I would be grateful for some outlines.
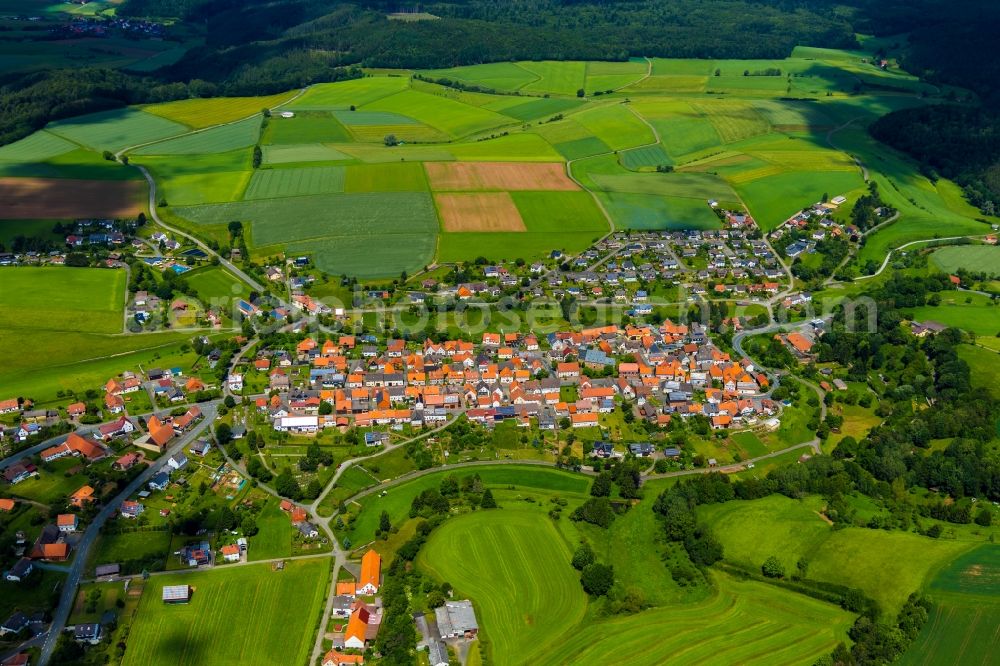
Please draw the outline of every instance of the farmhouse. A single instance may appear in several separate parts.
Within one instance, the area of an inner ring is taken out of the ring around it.
[[[330,650],[325,654],[322,662],[322,666],[350,666],[364,663],[364,659],[362,655],[352,654],[345,654],[334,650]]]
[[[57,516],[57,526],[60,532],[68,533],[77,531],[79,522],[78,517],[74,514],[61,514]]]
[[[369,595],[376,595],[380,586],[381,572],[381,557],[373,548],[365,553],[362,559],[361,575],[357,587],[357,594]]]
[[[382,609],[356,600],[354,605],[348,625],[344,635],[344,644],[345,648],[363,650],[367,642],[376,639],[382,619]]]

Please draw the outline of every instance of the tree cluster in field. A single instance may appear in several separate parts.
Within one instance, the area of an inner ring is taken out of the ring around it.
[[[877,666],[893,663],[901,657],[917,637],[928,619],[931,605],[928,600],[917,595],[911,595],[893,622],[884,622],[867,612],[862,614],[847,633],[854,644],[849,648],[843,643],[839,644],[832,654],[817,661],[815,666]]]
[[[885,381],[877,414],[884,420],[859,441],[845,440],[834,450],[834,456],[855,462],[881,483],[937,488],[951,497],[986,497],[993,501],[1000,500],[1000,463],[995,455],[990,456],[1000,405],[988,392],[972,388],[968,364],[958,356],[956,346],[968,339],[962,331],[952,328],[922,339],[909,335],[901,325],[901,314],[894,308],[922,305],[929,296],[945,288],[946,282],[938,278],[896,277],[872,292],[877,304],[877,327],[872,333],[864,329],[867,314],[862,307],[853,313],[854,332],[848,331],[843,311],[817,346],[819,361],[835,361],[849,368],[849,379],[865,381],[872,375],[880,375]],[[954,439],[946,448],[928,452],[932,440]]]

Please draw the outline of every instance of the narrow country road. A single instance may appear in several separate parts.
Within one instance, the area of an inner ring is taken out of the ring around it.
[[[203,419],[196,427],[175,441],[166,452],[138,476],[123,490],[104,505],[88,526],[76,546],[74,557],[62,589],[58,605],[53,612],[50,628],[42,646],[39,662],[42,666],[47,666],[50,662],[59,637],[67,622],[76,597],[76,592],[88,559],[89,550],[97,538],[103,525],[117,512],[121,503],[144,486],[158,471],[166,465],[169,458],[180,451],[203,432],[214,421],[216,414],[216,406],[212,404],[205,406]]]

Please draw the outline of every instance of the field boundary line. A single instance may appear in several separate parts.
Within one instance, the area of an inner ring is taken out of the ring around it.
[[[258,111],[245,117],[234,120],[205,127],[139,144],[123,148],[115,153],[116,160],[120,158],[123,154],[144,147],[205,132],[211,130],[236,124],[252,119],[257,116],[262,116],[262,112]],[[302,88],[292,97],[271,107],[267,107],[269,111],[276,110],[293,102],[303,95],[315,84],[311,84]]]

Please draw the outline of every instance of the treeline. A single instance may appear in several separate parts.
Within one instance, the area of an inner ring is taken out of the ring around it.
[[[940,175],[953,180],[962,185],[971,203],[989,215],[996,214],[1000,208],[1000,156],[1000,115],[990,108],[945,104],[898,111],[883,117],[870,126],[870,133],[877,139],[921,161],[925,175],[934,180]]]

